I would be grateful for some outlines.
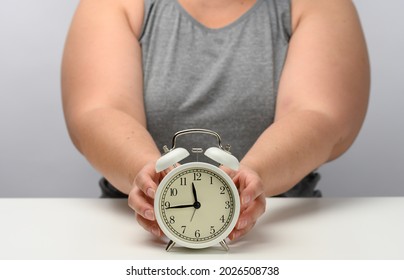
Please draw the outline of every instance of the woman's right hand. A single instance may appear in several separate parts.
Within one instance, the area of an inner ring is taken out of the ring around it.
[[[133,187],[129,194],[128,203],[130,207],[134,210],[136,214],[136,218],[138,222],[145,230],[150,232],[154,235],[158,237],[162,237],[163,233],[159,227],[155,218],[154,207],[154,198],[157,187],[160,182],[166,174],[165,172],[156,173],[155,168],[155,162],[152,162],[145,165],[139,172],[135,178],[133,183]]]

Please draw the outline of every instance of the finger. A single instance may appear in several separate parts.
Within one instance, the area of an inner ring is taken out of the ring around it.
[[[243,207],[246,207],[259,197],[259,196],[263,194],[263,188],[262,183],[259,179],[253,178],[242,178],[241,175],[238,179],[238,181],[240,196],[241,203]]]
[[[221,165],[220,168],[221,169],[227,174],[229,175],[229,177],[233,179],[237,174],[237,171],[234,170],[227,167],[223,165]]]
[[[250,231],[252,230],[252,229],[255,225],[255,223],[252,223],[247,227],[240,230],[236,229],[233,230],[228,237],[229,239],[233,241],[239,239],[244,236]]]
[[[140,225],[147,231],[158,237],[162,237],[163,235],[163,234],[159,227],[157,223],[143,218],[141,215],[137,214],[136,213],[136,218],[139,224]]]
[[[246,228],[249,228],[251,224],[255,224],[255,223],[260,216],[265,212],[266,203],[265,196],[261,196],[255,200],[253,204],[252,204],[247,208],[243,211],[241,213],[235,228],[239,230],[242,230]]]
[[[157,189],[157,185],[156,181],[157,181],[156,177],[158,177],[154,170],[150,167],[152,166],[149,166],[145,168],[136,176],[134,183],[134,186],[137,187],[150,198],[154,198],[156,189]]]
[[[140,215],[144,218],[151,221],[154,221],[155,219],[154,211],[152,203],[150,198],[147,198],[139,188],[136,187],[130,192],[128,200],[128,204],[136,213]]]

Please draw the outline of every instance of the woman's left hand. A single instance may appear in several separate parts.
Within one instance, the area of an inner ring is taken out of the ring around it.
[[[239,190],[241,206],[239,219],[234,229],[229,235],[229,240],[235,240],[243,236],[251,230],[260,216],[265,212],[266,202],[263,183],[260,177],[255,171],[244,165],[240,165],[240,169],[237,171],[231,171],[226,168],[223,168],[230,176]]]

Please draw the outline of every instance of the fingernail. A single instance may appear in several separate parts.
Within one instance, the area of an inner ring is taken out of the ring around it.
[[[146,210],[144,214],[145,218],[149,220],[154,220],[154,215],[153,210]]]
[[[244,205],[249,203],[251,199],[251,198],[248,194],[247,196],[243,196],[242,199],[242,204]]]
[[[149,188],[146,190],[146,194],[151,198],[154,198],[155,196],[155,192],[153,188]]]
[[[241,220],[240,220],[237,228],[240,229],[244,229],[242,228],[246,227],[247,223],[247,220],[243,219]]]
[[[232,240],[236,240],[240,235],[240,233],[238,232],[234,232],[232,239]]]

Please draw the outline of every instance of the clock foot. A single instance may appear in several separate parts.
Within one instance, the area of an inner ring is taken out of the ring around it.
[[[167,245],[166,250],[167,252],[170,251],[175,244],[175,242],[171,240],[170,240],[168,244]]]
[[[222,240],[220,243],[220,244],[227,252],[229,249],[229,248],[225,240]]]

